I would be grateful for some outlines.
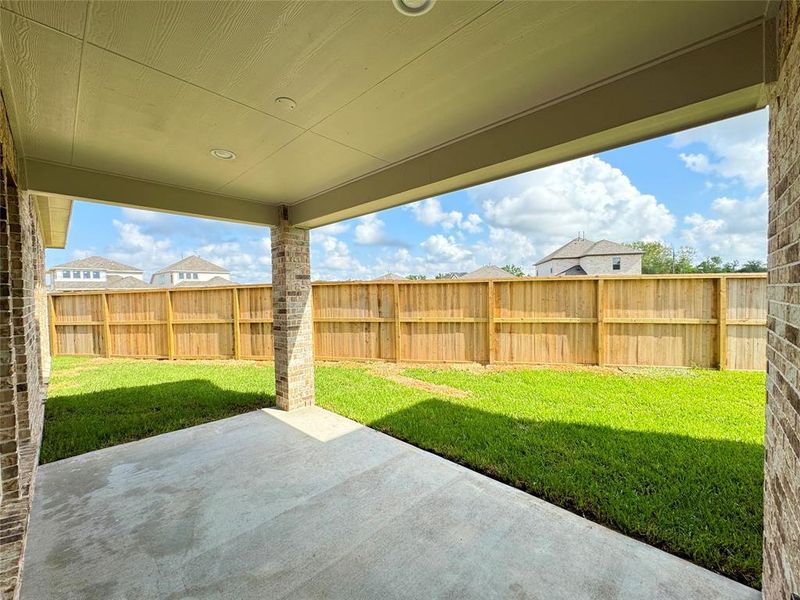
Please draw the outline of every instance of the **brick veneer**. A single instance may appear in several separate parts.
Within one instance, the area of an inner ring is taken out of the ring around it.
[[[290,226],[285,220],[279,225],[271,228],[272,256],[273,327],[276,392],[276,402],[279,408],[287,410],[314,404],[315,399],[312,330],[312,294],[310,276],[310,251],[308,231]]]
[[[0,171],[0,597],[4,600],[16,598],[33,482],[41,437],[45,391],[41,368],[41,328],[35,296],[44,294],[43,248],[36,214],[32,200],[17,190],[14,153],[4,108],[0,99],[0,152],[2,156]]]
[[[763,592],[765,600],[789,600],[791,592],[800,594],[800,3],[796,0],[786,0],[780,7],[777,30],[779,75],[770,104],[769,178],[768,285],[768,366],[765,453],[764,559]]]

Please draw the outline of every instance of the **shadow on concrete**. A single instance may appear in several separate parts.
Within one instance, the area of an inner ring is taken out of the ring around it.
[[[107,447],[129,442],[217,420],[257,409],[274,406],[275,395],[253,393],[224,389],[205,379],[193,379],[182,381],[102,390],[100,391],[57,396],[47,402],[40,463],[47,463]]]
[[[528,492],[571,511],[756,588],[760,586],[762,534],[763,446],[755,444],[652,432],[628,431],[584,424],[511,418],[434,397],[366,424],[377,429]]]

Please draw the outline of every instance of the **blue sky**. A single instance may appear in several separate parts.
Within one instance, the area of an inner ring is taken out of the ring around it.
[[[661,240],[676,246],[692,245],[702,257],[718,255],[728,260],[766,259],[766,235],[767,109],[754,113],[572,161],[313,230],[312,234],[312,272],[317,279],[369,279],[387,272],[433,274],[450,271],[468,271],[486,264],[516,264],[531,273],[535,261],[583,231],[588,239],[610,239],[616,241]],[[270,281],[270,238],[268,229],[76,201],[66,249],[46,251],[48,267],[90,255],[105,256],[150,272],[188,255],[196,253],[231,270],[233,279],[240,282]]]

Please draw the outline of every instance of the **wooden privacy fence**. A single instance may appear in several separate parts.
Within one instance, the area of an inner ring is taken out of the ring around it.
[[[761,274],[628,276],[471,280],[327,282],[313,284],[313,305],[315,358],[322,360],[379,360],[421,362],[449,362],[690,366],[761,370],[766,364],[766,276]],[[241,285],[215,288],[158,289],[52,293],[49,298],[52,353],[169,359],[272,359],[272,301],[270,285]]]

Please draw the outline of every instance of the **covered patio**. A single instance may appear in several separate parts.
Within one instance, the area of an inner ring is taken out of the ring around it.
[[[289,412],[267,409],[41,466],[25,561],[22,600],[114,600],[128,598],[198,599],[329,598],[434,598],[661,599],[747,600],[760,598],[759,592],[582,518],[494,480],[315,406]]]
[[[5,2],[0,9],[0,203],[0,598],[25,598],[252,597],[498,596],[523,598],[750,597],[753,592],[403,444],[312,409],[315,398],[309,229],[770,106],[768,389],[765,476],[764,598],[782,600],[800,592],[800,345],[800,264],[798,257],[800,222],[800,5],[797,0],[722,2],[437,2],[421,15],[422,0],[368,2]],[[42,283],[43,247],[63,247],[73,199],[255,224],[270,228],[276,404],[290,414],[257,413],[46,466],[35,477],[46,393],[48,317]],[[35,502],[28,556],[23,565],[30,502]]]

